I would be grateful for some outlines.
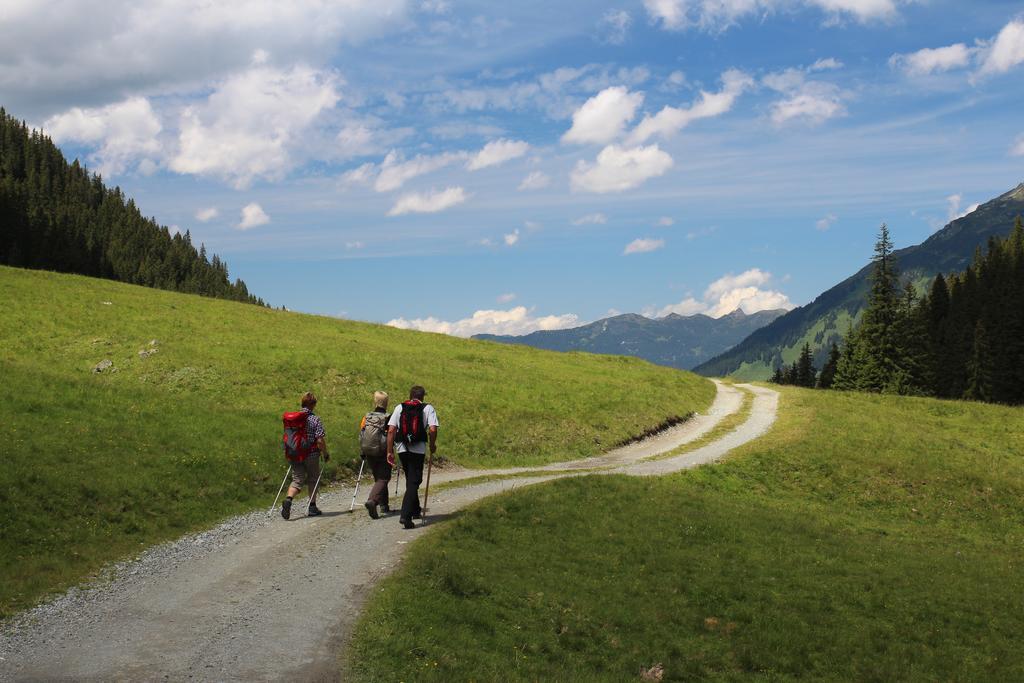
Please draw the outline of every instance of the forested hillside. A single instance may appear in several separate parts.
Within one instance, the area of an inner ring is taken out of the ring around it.
[[[31,130],[0,107],[0,264],[81,274],[159,288],[245,302],[264,304],[250,293],[242,280],[229,281],[227,264],[215,255],[208,259],[204,246],[196,250],[188,233],[174,234],[151,218],[145,218],[133,202],[117,187],[109,190],[98,175],[92,174],[76,160],[69,164],[54,143],[39,130]]]
[[[826,291],[809,304],[797,308],[755,332],[733,348],[697,367],[694,371],[707,376],[731,376],[743,379],[768,379],[773,369],[797,361],[804,344],[809,344],[816,364],[821,368],[829,354],[830,346],[840,340],[851,324],[858,320],[868,299],[872,266],[867,265],[855,274]],[[894,256],[899,265],[903,283],[911,282],[925,289],[937,274],[961,271],[971,263],[977,249],[984,248],[991,236],[1006,237],[1012,229],[1016,218],[1024,213],[1024,183],[1014,189],[981,205],[974,211],[953,221],[921,244],[895,251]]]

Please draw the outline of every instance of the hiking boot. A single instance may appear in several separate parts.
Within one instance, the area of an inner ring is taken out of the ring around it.
[[[405,529],[411,529],[415,528],[415,524],[409,519],[405,518],[400,518],[400,522]]]
[[[281,515],[283,519],[288,520],[290,516],[292,501],[288,499],[283,501],[281,511]]]
[[[307,513],[307,515],[311,517],[318,516],[322,514],[321,510],[314,504],[310,504]]]
[[[370,517],[374,519],[378,519],[379,517],[376,504],[370,501],[363,503],[367,510]]]
[[[412,519],[421,519],[422,517],[422,512],[412,513]]]

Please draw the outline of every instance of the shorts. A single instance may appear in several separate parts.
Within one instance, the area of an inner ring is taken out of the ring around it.
[[[311,489],[314,486],[320,474],[320,458],[319,454],[314,454],[309,456],[302,462],[291,462],[292,480],[292,486],[300,491],[308,484]]]

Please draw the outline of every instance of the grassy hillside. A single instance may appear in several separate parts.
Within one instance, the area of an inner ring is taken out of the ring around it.
[[[298,396],[307,389],[317,393],[336,468],[356,462],[356,427],[376,388],[403,398],[412,383],[423,383],[442,420],[439,454],[469,467],[539,463],[596,454],[667,419],[705,408],[713,398],[714,386],[702,378],[626,358],[552,353],[278,311],[75,276],[0,268],[0,455],[0,616],[26,606],[46,592],[78,581],[108,561],[232,514],[270,503],[286,468],[280,449],[281,412],[297,408]],[[111,359],[117,372],[92,373],[93,365]],[[144,358],[137,352],[156,348],[156,353]]]
[[[641,667],[664,666],[664,680],[1024,680],[1024,583],[1024,409],[785,388],[777,427],[718,465],[658,479],[599,477],[558,481],[484,501],[414,545],[401,569],[385,582],[358,626],[350,665],[357,680],[638,680]]]

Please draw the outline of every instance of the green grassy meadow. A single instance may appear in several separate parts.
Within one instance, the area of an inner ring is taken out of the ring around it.
[[[1024,681],[1024,412],[1021,408],[783,388],[779,421],[768,435],[741,448],[722,463],[661,478],[595,477],[560,480],[478,503],[411,547],[401,568],[383,584],[359,623],[347,664],[354,680],[593,681],[640,680],[640,670],[662,664],[665,680],[863,680]]]
[[[48,593],[80,581],[109,561],[132,555],[144,547],[209,525],[227,516],[270,504],[286,469],[280,446],[282,411],[296,409],[302,391],[315,391],[328,436],[334,474],[346,473],[358,462],[355,431],[377,388],[390,392],[393,406],[415,382],[425,386],[440,415],[439,455],[467,467],[531,465],[597,454],[672,417],[706,409],[715,394],[713,384],[699,377],[633,359],[585,354],[557,354],[523,347],[477,342],[172,293],[75,276],[0,267],[0,296],[5,303],[0,319],[0,504],[0,616],[11,615]],[[93,366],[108,358],[118,371],[93,374]],[[152,348],[158,352],[142,359],[137,352]]]

